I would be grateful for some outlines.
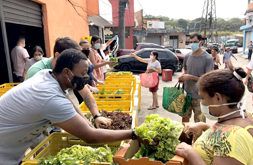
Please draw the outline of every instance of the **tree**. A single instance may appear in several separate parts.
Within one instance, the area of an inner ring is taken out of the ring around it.
[[[177,22],[177,26],[185,30],[186,31],[187,31],[188,21],[184,19],[178,19]]]

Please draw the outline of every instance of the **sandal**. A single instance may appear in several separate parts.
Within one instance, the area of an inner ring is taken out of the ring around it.
[[[153,110],[157,108],[155,107],[150,106],[147,110]]]

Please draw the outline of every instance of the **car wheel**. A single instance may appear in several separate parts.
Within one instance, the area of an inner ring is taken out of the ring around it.
[[[123,71],[130,71],[131,69],[130,65],[128,64],[123,64],[120,66],[120,70]]]
[[[181,72],[183,67],[183,61],[181,59],[178,64],[177,72]]]

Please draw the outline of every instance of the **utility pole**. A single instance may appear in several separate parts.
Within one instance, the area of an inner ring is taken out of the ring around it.
[[[126,5],[128,2],[128,0],[119,0],[119,16],[118,18],[119,22],[118,27],[119,43],[119,47],[120,49],[124,49],[125,47],[125,11]]]
[[[210,38],[213,43],[214,41],[214,33],[215,31],[217,36],[217,27],[216,10],[216,0],[205,0],[202,13],[202,17],[201,21],[200,30],[199,32],[204,31],[204,36],[202,37],[207,37],[207,31],[211,32],[210,33],[210,36],[209,34],[208,38]]]

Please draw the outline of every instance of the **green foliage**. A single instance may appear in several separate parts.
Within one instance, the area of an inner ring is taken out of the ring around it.
[[[165,29],[168,30],[181,30],[186,32],[190,32],[199,31],[201,23],[201,18],[197,18],[193,20],[177,19],[171,19],[167,17],[163,16],[158,16],[147,15],[143,17],[145,18],[143,19],[158,19],[165,22]],[[233,34],[236,32],[240,31],[240,27],[243,26],[244,22],[243,19],[239,18],[232,18],[228,20],[226,20],[222,18],[217,18],[217,27],[218,35],[220,36],[224,36]]]
[[[62,149],[55,157],[51,157],[45,158],[40,159],[39,165],[88,165],[92,162],[107,162],[111,163],[113,160],[113,154],[111,150],[108,146],[96,148],[94,148],[87,146],[75,145],[69,148]]]
[[[137,128],[136,129],[136,133],[140,138],[144,140],[147,140],[151,143],[149,144],[153,143],[153,140],[156,139],[158,140],[158,144],[157,146],[142,144],[139,150],[135,155],[134,158],[148,157],[152,160],[160,160],[164,162],[168,161],[169,160],[174,156],[174,152],[176,147],[180,142],[178,139],[183,129],[183,126],[179,123],[172,121],[168,118],[163,118],[156,114],[152,114],[154,115],[146,116],[146,118],[144,124],[143,124]]]

